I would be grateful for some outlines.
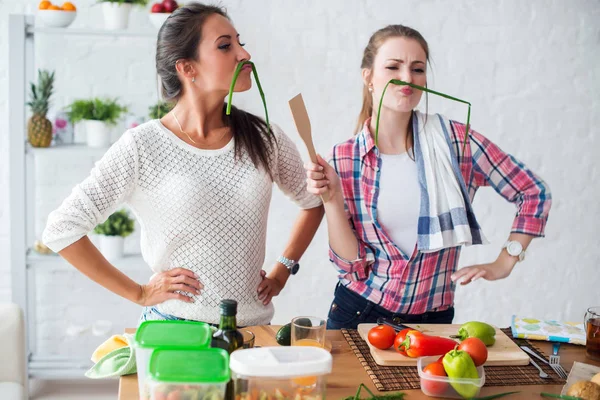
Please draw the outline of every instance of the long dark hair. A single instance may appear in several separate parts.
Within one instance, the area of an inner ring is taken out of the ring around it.
[[[182,95],[182,84],[178,77],[175,64],[180,59],[199,60],[198,48],[201,38],[202,27],[207,18],[213,14],[217,14],[230,19],[225,10],[221,7],[193,2],[177,9],[167,19],[160,29],[158,35],[156,53],[156,69],[161,81],[161,91],[164,99],[176,103]],[[231,128],[235,141],[235,156],[239,159],[244,149],[256,168],[263,167],[273,179],[269,153],[273,146],[274,140],[265,121],[254,115],[232,106],[230,116],[225,114],[226,104],[224,104],[223,111],[224,123]]]
[[[426,61],[429,62],[430,58],[429,46],[427,42],[421,34],[415,29],[402,25],[389,25],[373,33],[364,51],[361,63],[361,68],[367,68],[372,69],[375,57],[381,45],[388,39],[394,37],[403,37],[415,40],[421,45],[426,55]],[[359,133],[363,128],[365,121],[372,115],[373,109],[373,100],[366,84],[363,88],[363,102],[354,133]],[[407,149],[411,148],[414,141],[413,135],[407,135],[405,145]],[[412,121],[413,116],[411,115],[408,130],[412,133]],[[426,93],[426,111],[428,108],[428,98]]]

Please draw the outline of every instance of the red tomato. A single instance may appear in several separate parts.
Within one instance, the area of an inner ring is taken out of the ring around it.
[[[445,354],[444,354],[440,356],[436,362],[437,363],[438,363],[442,364],[443,360],[443,359],[445,356]]]
[[[459,344],[458,349],[465,351],[470,355],[476,367],[484,364],[488,357],[488,351],[486,346],[482,340],[476,337],[472,337],[466,339]]]
[[[396,351],[405,356],[407,356],[406,352],[404,349],[400,349],[400,345],[406,338],[406,334],[413,329],[408,328],[399,332],[396,336],[394,342],[394,347]]]
[[[368,334],[368,339],[371,344],[376,348],[384,350],[390,348],[394,344],[394,340],[396,336],[395,330],[391,327],[386,325],[378,325],[370,330]]]
[[[421,379],[421,385],[423,390],[432,395],[441,395],[447,390],[448,386],[448,382],[440,382],[427,379]],[[433,362],[425,367],[423,370],[424,374],[427,375],[439,377],[446,377],[447,375],[442,364],[437,362]]]
[[[165,11],[165,10],[164,6],[160,3],[156,3],[152,5],[151,12],[154,13],[164,13]]]

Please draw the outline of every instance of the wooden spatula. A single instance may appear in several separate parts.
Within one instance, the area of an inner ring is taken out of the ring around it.
[[[301,94],[298,94],[288,102],[293,118],[295,124],[301,138],[305,144],[312,162],[317,164],[317,156],[312,139],[310,122],[306,108]],[[321,197],[324,203],[329,200],[329,193],[324,193]]]

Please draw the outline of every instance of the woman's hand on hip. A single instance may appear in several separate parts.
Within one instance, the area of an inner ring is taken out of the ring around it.
[[[276,279],[272,278],[268,278],[266,272],[263,270],[261,270],[261,276],[262,280],[257,289],[258,295],[258,299],[263,302],[263,305],[267,305],[271,302],[272,298],[276,296],[280,293],[284,286]]]
[[[341,192],[340,180],[334,168],[330,165],[319,155],[317,155],[317,159],[318,163],[309,162],[304,165],[306,172],[307,189],[309,193],[317,195],[322,195],[327,192],[332,197]]]
[[[141,294],[139,304],[146,306],[150,306],[162,303],[167,300],[175,299],[189,303],[194,301],[189,295],[198,295],[203,288],[202,284],[194,273],[188,269],[180,268],[176,268],[156,274],[152,277],[148,284],[141,285]]]

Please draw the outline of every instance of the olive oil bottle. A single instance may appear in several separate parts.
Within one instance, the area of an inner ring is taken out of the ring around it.
[[[236,318],[237,310],[237,301],[228,299],[223,299],[220,304],[220,312],[221,314],[219,328],[213,335],[211,343],[211,347],[221,348],[225,350],[230,354],[235,350],[243,348],[243,335],[237,329],[237,322]],[[234,383],[232,379],[227,385],[226,389],[225,400],[234,400]]]

